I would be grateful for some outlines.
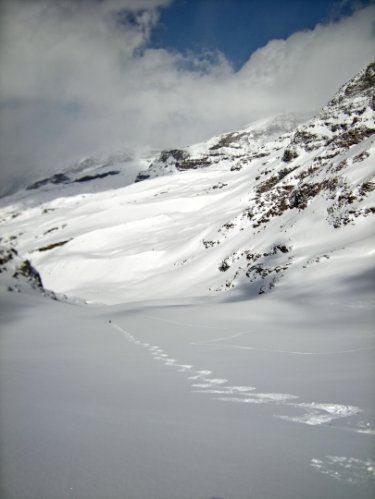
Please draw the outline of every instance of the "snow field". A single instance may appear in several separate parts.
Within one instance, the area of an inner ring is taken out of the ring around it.
[[[362,432],[375,429],[374,408],[371,404],[373,361],[371,315],[369,310],[356,308],[350,312],[338,305],[281,303],[270,296],[257,300],[227,303],[213,301],[197,304],[132,304],[107,307],[70,305],[19,294],[5,315],[0,338],[1,393],[2,495],[8,497],[68,498],[72,497],[138,499],[153,497],[160,499],[258,497],[281,498],[300,497],[307,489],[312,499],[328,496],[334,498],[371,498],[372,474],[361,470],[362,463],[370,462],[374,435]],[[337,469],[326,456],[340,456],[347,461],[344,473],[333,481],[329,471]],[[333,323],[340,309],[342,319]],[[357,335],[351,334],[356,322]],[[274,310],[267,319],[266,310]]]

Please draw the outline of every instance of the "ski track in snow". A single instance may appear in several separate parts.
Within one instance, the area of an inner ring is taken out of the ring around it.
[[[274,415],[276,418],[291,422],[314,426],[328,424],[337,419],[354,416],[362,412],[360,408],[356,406],[332,403],[296,402],[299,396],[286,393],[259,393],[254,386],[228,386],[229,380],[222,378],[214,378],[212,370],[197,370],[193,365],[180,363],[157,346],[138,340],[130,333],[112,321],[110,325],[122,333],[128,341],[147,350],[155,360],[163,362],[165,366],[174,367],[179,372],[189,374],[188,380],[192,382],[192,392],[212,395],[214,400],[225,402],[248,404],[262,404],[271,403],[275,405],[292,407],[303,411],[302,415],[291,416],[287,415]],[[339,429],[344,429],[362,433],[373,434],[372,429],[333,427]],[[235,336],[243,333],[237,333]]]
[[[156,316],[146,314],[143,316],[151,319],[169,323],[181,326],[195,327],[197,325],[195,324],[186,322],[176,321],[169,319],[167,319]],[[217,326],[213,326],[201,324],[198,326],[203,328],[210,329],[217,329]],[[223,328],[221,329],[228,330],[227,328]]]
[[[329,352],[317,352],[295,351],[283,350],[269,349],[233,344],[226,344],[221,346],[224,348],[230,348],[247,350],[272,353],[276,353],[296,355],[321,356],[336,355],[360,352],[374,350],[375,347],[363,348],[352,349]],[[212,344],[216,344],[235,338],[245,335],[250,333],[250,331],[243,331],[228,336],[215,338],[214,339],[197,342],[193,342],[190,344],[197,346],[212,346]]]

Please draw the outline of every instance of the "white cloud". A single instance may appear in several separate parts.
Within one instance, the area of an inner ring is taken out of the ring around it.
[[[340,85],[373,59],[375,7],[369,7],[335,23],[317,26],[314,30],[294,34],[286,40],[273,40],[253,54],[241,70],[236,74],[222,55],[215,54],[199,57],[146,48],[152,28],[158,21],[159,9],[168,5],[171,0],[63,0],[59,2],[44,0],[3,0],[1,15],[0,66],[0,155],[3,191],[14,182],[24,181],[57,170],[79,156],[130,148],[179,146],[203,139],[221,131],[233,129],[262,116],[288,110],[300,111],[321,107]]]

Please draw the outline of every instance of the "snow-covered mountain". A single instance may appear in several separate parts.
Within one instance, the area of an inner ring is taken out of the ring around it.
[[[52,199],[69,191],[69,195],[77,194],[81,194],[85,192],[99,192],[103,190],[107,190],[114,189],[119,186],[123,187],[134,182],[140,169],[148,166],[152,159],[152,152],[144,151],[136,155],[133,153],[122,153],[99,157],[100,156],[85,157],[54,174],[40,178],[28,184],[24,190],[19,189],[16,196],[32,197],[35,193],[38,195],[43,194],[47,198]]]
[[[268,142],[292,130],[298,125],[310,118],[312,113],[286,113],[255,122],[243,129],[213,137],[209,141],[197,144],[181,149],[164,150],[153,160],[147,170],[141,170],[135,180],[138,181],[187,170],[211,167],[217,165],[224,165],[230,163],[231,169],[240,169],[247,157],[258,153],[260,148]]]
[[[47,287],[59,292],[107,303],[115,303],[143,299],[212,295],[231,289],[245,296],[268,292],[281,286],[293,293],[305,293],[311,287],[325,291],[361,287],[371,274],[372,228],[375,209],[374,178],[374,65],[370,65],[342,88],[318,115],[293,129],[293,125],[300,117],[288,116],[270,119],[241,131],[222,135],[204,143],[178,150],[163,151],[136,180],[148,179],[122,188],[120,172],[113,170],[113,161],[101,164],[85,161],[69,175],[59,175],[33,184],[25,191],[3,200],[1,212],[2,242],[13,246],[39,270]]]

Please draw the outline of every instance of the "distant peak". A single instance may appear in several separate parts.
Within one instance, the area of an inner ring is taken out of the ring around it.
[[[374,88],[375,90],[375,60],[350,80],[342,86],[334,97],[329,103],[328,105],[335,105],[348,98],[352,99],[356,97],[372,97],[372,108],[375,109]]]

